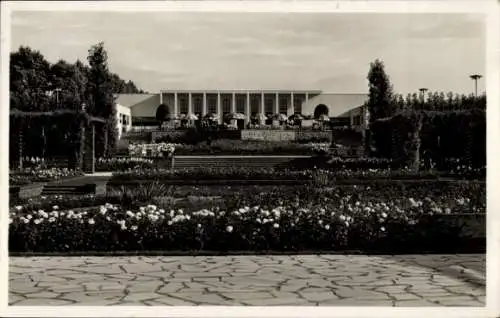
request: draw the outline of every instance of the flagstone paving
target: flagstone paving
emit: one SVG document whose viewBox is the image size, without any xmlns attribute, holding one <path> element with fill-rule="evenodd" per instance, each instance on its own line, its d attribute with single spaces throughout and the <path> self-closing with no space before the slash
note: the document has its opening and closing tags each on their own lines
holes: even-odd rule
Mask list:
<svg viewBox="0 0 500 318">
<path fill-rule="evenodd" d="M 485 255 L 411 255 L 389 256 L 335 255 L 301 255 L 295 256 L 162 257 L 10 257 L 9 276 L 9 304 L 18 306 L 39 305 L 75 305 L 98 306 L 111 305 L 190 306 L 194 305 L 333 306 L 485 306 Z"/>
</svg>

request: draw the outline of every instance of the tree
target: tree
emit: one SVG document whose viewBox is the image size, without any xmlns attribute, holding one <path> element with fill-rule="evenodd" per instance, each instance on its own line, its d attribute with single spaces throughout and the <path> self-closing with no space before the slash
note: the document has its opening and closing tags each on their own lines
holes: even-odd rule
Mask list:
<svg viewBox="0 0 500 318">
<path fill-rule="evenodd" d="M 378 59 L 370 64 L 370 69 L 367 78 L 369 82 L 369 98 L 367 102 L 368 109 L 370 113 L 370 122 L 373 122 L 378 119 L 394 115 L 391 102 L 393 95 L 393 89 L 385 70 L 384 63 Z"/>
<path fill-rule="evenodd" d="M 161 131 L 163 123 L 167 118 L 168 113 L 168 109 L 166 105 L 164 104 L 160 104 L 157 109 L 156 112 L 156 120 L 157 120 L 159 124 L 159 128 Z"/>
<path fill-rule="evenodd" d="M 89 52 L 89 62 L 93 65 L 92 72 L 90 67 L 78 60 L 73 64 L 62 59 L 53 64 L 49 63 L 40 52 L 22 45 L 17 51 L 10 54 L 10 108 L 25 111 L 53 111 L 57 109 L 64 110 L 81 110 L 83 104 L 88 105 L 87 110 L 91 115 L 104 116 L 115 123 L 108 123 L 107 127 L 116 127 L 116 115 L 112 115 L 114 102 L 108 93 L 102 94 L 103 90 L 107 88 L 110 80 L 113 88 L 112 93 L 136 93 L 140 92 L 132 81 L 125 81 L 115 74 L 111 74 L 107 68 L 107 57 L 102 46 L 96 45 Z M 62 129 L 59 124 L 49 125 L 47 120 L 43 118 L 34 122 L 28 118 L 19 118 L 10 122 L 11 130 L 16 133 L 11 133 L 10 144 L 14 146 L 10 154 L 23 153 L 23 144 L 29 152 L 24 155 L 51 157 L 62 155 L 62 150 L 73 152 L 76 157 L 79 155 L 78 146 L 82 141 L 77 130 L 67 129 Z M 110 146 L 113 144 L 113 131 L 117 128 L 111 128 L 107 134 L 98 134 L 97 143 L 105 144 L 104 136 L 111 136 Z M 110 101 L 107 111 L 103 100 Z M 91 62 L 90 53 L 94 54 Z"/>
<path fill-rule="evenodd" d="M 143 91 L 138 89 L 134 82 L 130 80 L 126 81 L 120 78 L 117 74 L 113 73 L 111 75 L 111 79 L 113 90 L 114 93 L 125 94 L 135 94 L 144 93 Z"/>
<path fill-rule="evenodd" d="M 394 113 L 393 102 L 392 86 L 386 73 L 384 65 L 381 60 L 378 59 L 371 63 L 367 78 L 369 82 L 369 96 L 368 100 L 365 104 L 369 113 L 369 127 L 378 119 L 392 116 Z M 370 127 L 365 134 L 365 148 L 368 153 L 372 152 L 372 136 L 371 136 Z"/>
<path fill-rule="evenodd" d="M 89 111 L 92 115 L 104 118 L 108 121 L 104 124 L 103 144 L 103 156 L 109 156 L 116 147 L 118 137 L 116 111 L 116 106 L 112 83 L 112 76 L 108 68 L 108 57 L 102 41 L 90 48 L 87 59 L 90 66 L 88 84 L 88 90 L 90 95 L 89 104 Z"/>
<path fill-rule="evenodd" d="M 18 51 L 10 54 L 10 108 L 26 111 L 42 111 L 49 107 L 50 100 L 47 93 L 48 89 L 48 76 L 50 64 L 39 51 L 35 51 L 28 47 L 21 46 Z M 11 140 L 11 143 L 17 143 L 19 160 L 19 168 L 22 169 L 22 160 L 25 141 L 23 137 L 26 134 L 22 118 L 17 124 L 11 121 L 11 129 L 17 126 L 17 130 L 15 134 L 10 134 L 11 138 L 15 136 L 16 141 Z M 38 136 L 43 135 L 44 132 L 39 131 Z"/>
<path fill-rule="evenodd" d="M 48 75 L 50 68 L 50 64 L 40 52 L 27 47 L 21 46 L 18 51 L 10 54 L 10 107 L 25 111 L 42 111 L 49 107 L 50 98 L 47 94 L 49 87 Z"/>
</svg>

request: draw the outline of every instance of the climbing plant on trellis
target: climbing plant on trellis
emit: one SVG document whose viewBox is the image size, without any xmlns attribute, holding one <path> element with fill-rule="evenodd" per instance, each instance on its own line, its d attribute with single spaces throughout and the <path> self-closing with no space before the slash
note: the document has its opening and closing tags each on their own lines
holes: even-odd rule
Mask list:
<svg viewBox="0 0 500 318">
<path fill-rule="evenodd" d="M 456 158 L 472 166 L 484 166 L 486 162 L 486 123 L 485 110 L 479 109 L 457 111 L 411 111 L 403 112 L 391 117 L 380 119 L 373 123 L 371 128 L 373 132 L 374 142 L 377 149 L 376 155 L 380 157 L 391 158 L 403 165 L 409 165 L 416 169 L 417 162 L 420 161 L 420 155 L 426 151 L 433 155 L 433 162 L 442 162 L 442 158 Z"/>
<path fill-rule="evenodd" d="M 10 132 L 11 150 L 10 148 L 11 166 L 16 159 L 18 169 L 23 169 L 23 158 L 26 156 L 44 156 L 63 155 L 67 160 L 69 168 L 93 172 L 95 168 L 95 135 L 96 125 L 100 128 L 106 124 L 105 118 L 93 117 L 84 112 L 78 112 L 70 110 L 62 110 L 43 112 L 25 112 L 14 109 L 10 113 Z M 39 142 L 31 140 L 27 142 L 26 137 L 31 138 L 35 136 L 39 136 Z"/>
</svg>

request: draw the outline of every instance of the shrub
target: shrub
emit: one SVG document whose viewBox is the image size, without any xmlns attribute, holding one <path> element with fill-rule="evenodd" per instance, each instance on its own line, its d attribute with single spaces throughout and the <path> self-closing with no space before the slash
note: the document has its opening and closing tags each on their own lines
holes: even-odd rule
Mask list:
<svg viewBox="0 0 500 318">
<path fill-rule="evenodd" d="M 115 197 L 119 199 L 121 203 L 128 206 L 132 205 L 136 205 L 144 203 L 151 202 L 155 198 L 164 197 L 172 193 L 172 186 L 168 186 L 157 181 L 145 183 L 131 187 L 122 186 L 117 190 L 113 190 L 108 194 L 112 197 Z"/>
</svg>

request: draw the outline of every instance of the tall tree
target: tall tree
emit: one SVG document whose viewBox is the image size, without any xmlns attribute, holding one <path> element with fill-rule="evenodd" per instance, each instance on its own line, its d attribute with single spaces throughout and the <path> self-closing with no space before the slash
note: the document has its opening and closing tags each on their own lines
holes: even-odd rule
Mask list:
<svg viewBox="0 0 500 318">
<path fill-rule="evenodd" d="M 370 122 L 373 122 L 378 119 L 392 116 L 394 113 L 391 101 L 393 97 L 393 89 L 388 76 L 385 72 L 385 67 L 383 62 L 377 59 L 370 64 L 370 69 L 367 78 L 369 82 L 369 98 L 367 102 L 368 109 L 370 113 Z"/>
<path fill-rule="evenodd" d="M 73 64 L 71 76 L 70 86 L 68 90 L 74 94 L 74 100 L 72 105 L 74 109 L 80 110 L 82 108 L 83 104 L 87 104 L 88 100 L 86 88 L 88 83 L 87 71 L 85 67 L 81 61 L 78 59 L 74 65 Z"/>
<path fill-rule="evenodd" d="M 371 63 L 367 78 L 369 83 L 369 97 L 365 105 L 367 107 L 369 114 L 369 128 L 378 119 L 391 116 L 394 114 L 393 105 L 393 89 L 385 70 L 384 63 L 378 59 Z M 373 137 L 370 128 L 365 134 L 365 149 L 368 153 L 372 153 L 374 151 L 372 143 Z"/>
<path fill-rule="evenodd" d="M 89 112 L 94 115 L 105 118 L 107 121 L 104 128 L 103 155 L 108 157 L 116 147 L 118 133 L 117 129 L 116 106 L 112 83 L 112 76 L 108 68 L 108 57 L 102 41 L 90 48 L 88 57 L 87 57 L 90 67 L 89 71 L 88 90 L 90 95 L 89 106 Z"/>
</svg>

